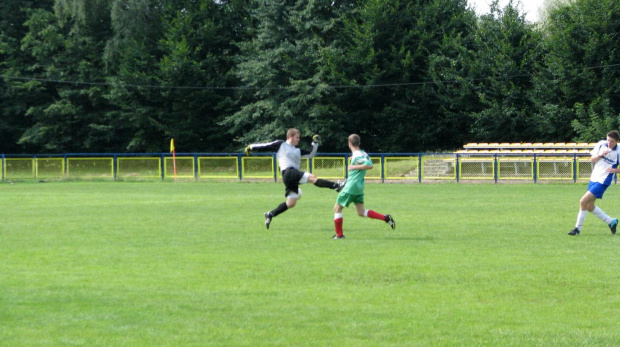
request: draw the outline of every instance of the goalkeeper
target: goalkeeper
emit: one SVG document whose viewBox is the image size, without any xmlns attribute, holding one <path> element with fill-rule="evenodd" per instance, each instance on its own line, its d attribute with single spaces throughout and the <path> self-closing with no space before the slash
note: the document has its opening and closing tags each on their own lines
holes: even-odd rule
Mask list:
<svg viewBox="0 0 620 347">
<path fill-rule="evenodd" d="M 350 203 L 355 203 L 355 208 L 359 216 L 364 217 L 381 220 L 389 224 L 393 230 L 395 227 L 395 220 L 388 214 L 384 215 L 364 208 L 364 187 L 365 183 L 364 179 L 366 171 L 373 168 L 373 164 L 366 152 L 360 149 L 360 145 L 361 141 L 359 135 L 353 134 L 348 137 L 348 146 L 352 153 L 351 158 L 351 162 L 348 168 L 349 172 L 348 179 L 344 188 L 338 196 L 337 201 L 334 207 L 334 221 L 336 234 L 332 239 L 340 239 L 345 238 L 343 231 L 343 216 L 342 212 L 344 207 L 348 207 Z"/>
<path fill-rule="evenodd" d="M 282 175 L 285 188 L 285 193 L 286 201 L 280 204 L 274 209 L 264 214 L 265 220 L 265 225 L 268 229 L 273 218 L 295 206 L 302 193 L 299 184 L 311 183 L 318 187 L 333 189 L 339 192 L 344 186 L 346 182 L 334 182 L 318 178 L 314 175 L 308 172 L 300 171 L 301 158 L 310 158 L 314 157 L 317 151 L 320 140 L 320 135 L 314 135 L 311 145 L 313 149 L 309 152 L 301 149 L 298 146 L 300 139 L 300 131 L 296 129 L 292 128 L 287 130 L 287 141 L 279 140 L 267 143 L 250 144 L 245 149 L 245 154 L 249 156 L 252 151 L 265 151 L 276 152 L 277 159 Z"/>
</svg>

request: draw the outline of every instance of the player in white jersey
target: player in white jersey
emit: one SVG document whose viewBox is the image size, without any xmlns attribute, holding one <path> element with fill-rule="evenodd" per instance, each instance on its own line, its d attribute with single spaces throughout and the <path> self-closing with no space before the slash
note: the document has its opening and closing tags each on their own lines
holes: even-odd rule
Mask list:
<svg viewBox="0 0 620 347">
<path fill-rule="evenodd" d="M 372 161 L 365 151 L 360 149 L 361 140 L 358 134 L 351 134 L 348 139 L 348 146 L 352 153 L 350 166 L 348 166 L 349 174 L 345 187 L 339 194 L 334 209 L 334 222 L 336 235 L 332 239 L 341 239 L 345 238 L 343 231 L 343 209 L 353 203 L 357 212 L 360 217 L 366 217 L 383 221 L 387 223 L 394 229 L 395 227 L 395 220 L 388 214 L 384 215 L 368 209 L 364 208 L 364 195 L 365 177 L 366 171 L 373 168 Z"/>
<path fill-rule="evenodd" d="M 266 227 L 269 228 L 272 219 L 278 215 L 295 206 L 297 201 L 301 196 L 300 184 L 311 183 L 318 187 L 333 189 L 339 192 L 344 186 L 346 182 L 334 182 L 318 178 L 316 175 L 306 172 L 300 171 L 301 159 L 314 157 L 318 149 L 320 139 L 319 135 L 313 135 L 312 149 L 310 152 L 300 149 L 298 146 L 300 139 L 300 131 L 293 128 L 287 131 L 287 141 L 279 140 L 267 143 L 252 144 L 247 146 L 245 150 L 247 156 L 253 151 L 265 151 L 276 152 L 278 162 L 282 175 L 285 186 L 285 193 L 286 201 L 277 206 L 274 210 L 264 213 Z"/>
<path fill-rule="evenodd" d="M 610 217 L 598 207 L 595 206 L 596 199 L 602 199 L 604 193 L 611 183 L 614 175 L 620 172 L 618 168 L 620 161 L 620 147 L 617 145 L 620 140 L 620 133 L 616 130 L 608 132 L 606 140 L 602 140 L 597 143 L 591 152 L 591 157 L 590 161 L 594 164 L 587 191 L 580 200 L 580 209 L 575 227 L 568 234 L 572 236 L 579 235 L 588 211 L 592 213 L 608 225 L 612 234 L 616 234 L 616 229 L 618 225 L 618 219 Z"/>
</svg>

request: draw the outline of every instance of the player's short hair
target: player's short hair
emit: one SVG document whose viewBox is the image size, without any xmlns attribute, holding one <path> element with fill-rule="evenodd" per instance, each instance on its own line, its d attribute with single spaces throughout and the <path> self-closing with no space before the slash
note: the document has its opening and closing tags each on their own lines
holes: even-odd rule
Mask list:
<svg viewBox="0 0 620 347">
<path fill-rule="evenodd" d="M 356 134 L 351 134 L 348 138 L 348 140 L 353 146 L 358 147 L 360 146 L 361 142 L 360 136 Z"/>
<path fill-rule="evenodd" d="M 291 128 L 287 130 L 287 139 L 292 137 L 293 136 L 297 134 L 300 134 L 300 131 L 298 129 L 294 128 Z"/>
<path fill-rule="evenodd" d="M 607 137 L 610 137 L 616 140 L 616 141 L 620 141 L 620 133 L 616 130 L 611 130 L 607 135 Z"/>
</svg>

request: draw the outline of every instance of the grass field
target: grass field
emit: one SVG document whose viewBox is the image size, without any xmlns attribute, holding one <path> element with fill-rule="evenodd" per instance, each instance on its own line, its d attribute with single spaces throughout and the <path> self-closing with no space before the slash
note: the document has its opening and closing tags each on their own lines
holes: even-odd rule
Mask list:
<svg viewBox="0 0 620 347">
<path fill-rule="evenodd" d="M 381 213 L 391 213 L 397 222 L 396 231 L 383 222 L 357 217 L 353 208 L 344 209 L 346 240 L 332 240 L 335 192 L 306 185 L 298 206 L 273 220 L 270 231 L 264 227 L 262 214 L 283 201 L 283 185 L 272 183 L 108 183 L 63 182 L 0 184 L 0 345 L 5 346 L 507 346 L 611 346 L 620 343 L 619 315 L 620 303 L 620 235 L 612 237 L 606 225 L 590 214 L 579 237 L 565 235 L 573 227 L 584 184 L 367 184 L 365 205 Z M 620 187 L 613 185 L 598 205 L 612 216 L 620 216 Z"/>
</svg>

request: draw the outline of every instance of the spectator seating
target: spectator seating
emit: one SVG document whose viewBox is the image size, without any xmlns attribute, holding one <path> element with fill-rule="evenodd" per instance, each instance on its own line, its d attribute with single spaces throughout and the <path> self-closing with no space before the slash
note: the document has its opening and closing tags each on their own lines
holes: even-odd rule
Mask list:
<svg viewBox="0 0 620 347">
<path fill-rule="evenodd" d="M 588 155 L 596 143 L 469 143 L 464 145 L 462 149 L 455 152 L 456 154 L 465 155 L 503 154 L 512 155 L 525 154 L 529 155 L 534 154 L 546 154 L 569 155 L 577 154 L 584 155 Z"/>
</svg>

